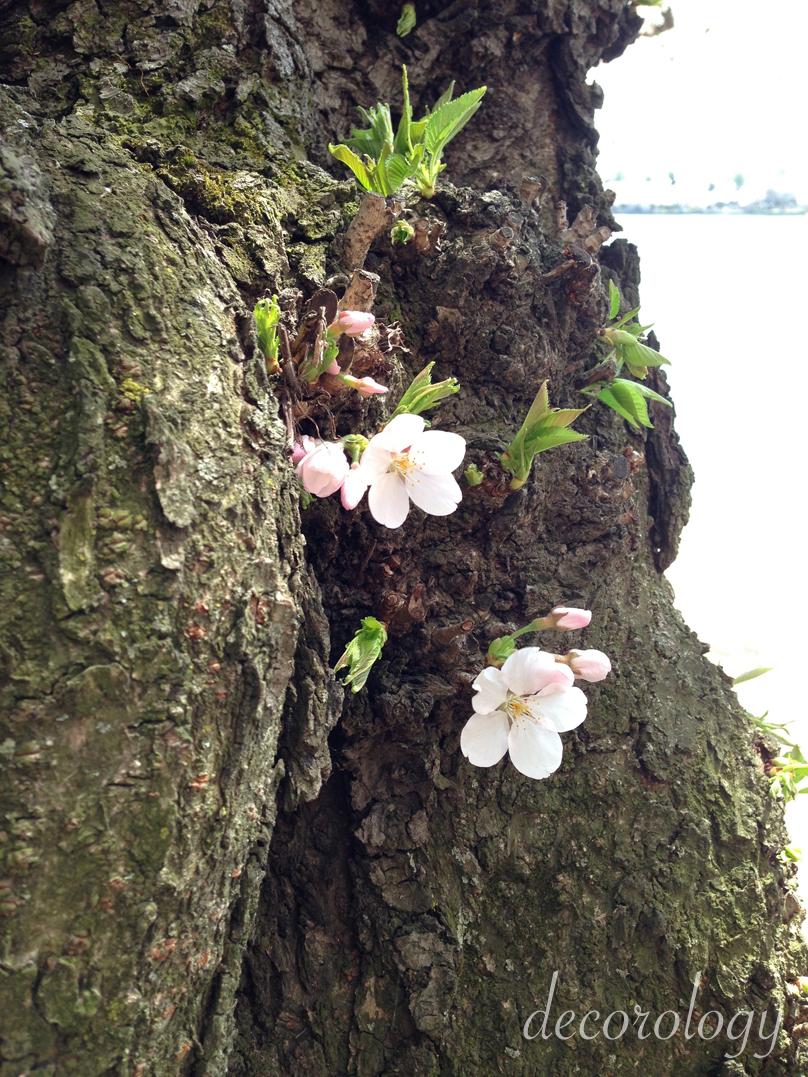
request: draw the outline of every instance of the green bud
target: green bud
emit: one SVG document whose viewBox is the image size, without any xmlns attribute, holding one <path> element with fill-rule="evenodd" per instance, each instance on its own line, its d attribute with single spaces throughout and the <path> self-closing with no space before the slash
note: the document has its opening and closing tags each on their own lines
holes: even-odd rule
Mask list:
<svg viewBox="0 0 808 1077">
<path fill-rule="evenodd" d="M 364 686 L 372 666 L 380 656 L 388 637 L 385 625 L 374 617 L 362 618 L 361 625 L 334 667 L 334 673 L 348 666 L 348 674 L 345 679 L 345 686 L 350 685 L 353 693 L 359 692 Z"/>
<path fill-rule="evenodd" d="M 505 636 L 494 639 L 489 646 L 487 654 L 487 659 L 492 665 L 501 666 L 508 657 L 516 651 L 516 644 L 513 636 Z"/>
<path fill-rule="evenodd" d="M 357 463 L 368 444 L 368 439 L 360 434 L 351 434 L 345 436 L 342 440 L 343 447 L 347 454 L 351 457 L 352 463 Z"/>
<path fill-rule="evenodd" d="M 279 340 L 277 330 L 281 315 L 276 295 L 270 299 L 262 299 L 258 301 L 254 309 L 254 316 L 257 336 L 259 347 L 267 362 L 270 372 L 275 372 L 278 368 Z"/>
<path fill-rule="evenodd" d="M 623 329 L 607 328 L 603 330 L 603 337 L 608 343 L 614 346 L 622 344 L 633 344 L 637 341 L 635 335 Z"/>
<path fill-rule="evenodd" d="M 483 474 L 477 466 L 471 463 L 464 471 L 464 477 L 469 486 L 474 487 L 479 485 L 483 482 L 484 478 Z"/>
<path fill-rule="evenodd" d="M 410 242 L 415 233 L 414 228 L 406 221 L 400 220 L 395 223 L 390 232 L 390 237 L 393 244 L 404 245 Z"/>
<path fill-rule="evenodd" d="M 452 377 L 437 383 L 432 383 L 431 374 L 435 362 L 431 362 L 421 371 L 417 374 L 403 394 L 393 414 L 391 419 L 401 414 L 418 414 L 435 406 L 444 399 L 458 392 L 460 387 L 456 378 Z"/>
<path fill-rule="evenodd" d="M 398 21 L 396 29 L 397 36 L 403 37 L 410 33 L 415 26 L 417 18 L 415 4 L 408 2 L 403 4 Z"/>
</svg>

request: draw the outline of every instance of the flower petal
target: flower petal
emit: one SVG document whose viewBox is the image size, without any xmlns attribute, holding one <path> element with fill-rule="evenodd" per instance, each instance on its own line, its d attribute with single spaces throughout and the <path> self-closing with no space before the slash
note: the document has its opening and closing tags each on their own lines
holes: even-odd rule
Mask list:
<svg viewBox="0 0 808 1077">
<path fill-rule="evenodd" d="M 475 690 L 475 695 L 472 700 L 472 706 L 475 712 L 483 714 L 496 711 L 505 700 L 507 695 L 507 688 L 501 670 L 490 666 L 483 669 L 471 685 Z"/>
<path fill-rule="evenodd" d="M 441 474 L 454 471 L 462 463 L 466 450 L 466 441 L 459 435 L 451 432 L 439 430 L 430 430 L 420 435 L 412 445 L 410 456 L 420 470 L 428 474 Z"/>
<path fill-rule="evenodd" d="M 406 474 L 405 482 L 408 495 L 417 506 L 429 514 L 439 516 L 448 515 L 455 511 L 462 498 L 462 492 L 456 480 L 449 474 L 426 474 L 414 469 Z"/>
<path fill-rule="evenodd" d="M 410 447 L 424 430 L 425 421 L 421 416 L 409 414 L 402 414 L 394 418 L 377 434 L 371 440 L 371 444 L 376 444 L 392 452 L 401 452 Z"/>
<path fill-rule="evenodd" d="M 502 670 L 508 687 L 515 695 L 528 696 L 536 694 L 549 684 L 556 683 L 572 684 L 571 671 L 565 664 L 556 662 L 553 655 L 536 647 L 527 647 L 516 651 L 505 661 Z"/>
<path fill-rule="evenodd" d="M 371 439 L 363 452 L 359 462 L 359 466 L 366 480 L 369 484 L 375 481 L 387 472 L 393 459 L 391 452 L 383 446 L 376 443 L 377 436 Z"/>
<path fill-rule="evenodd" d="M 405 485 L 401 479 L 396 473 L 391 472 L 383 475 L 371 485 L 368 497 L 368 502 L 371 514 L 377 522 L 389 528 L 396 528 L 402 525 L 409 512 L 409 499 Z"/>
<path fill-rule="evenodd" d="M 502 711 L 488 714 L 474 714 L 466 723 L 461 733 L 460 742 L 462 754 L 475 766 L 493 766 L 503 758 L 508 749 L 509 722 L 507 717 Z"/>
<path fill-rule="evenodd" d="M 538 716 L 542 724 L 560 733 L 576 728 L 585 720 L 587 712 L 587 698 L 580 688 L 557 684 L 551 684 L 526 701 L 531 707 L 531 711 Z"/>
<path fill-rule="evenodd" d="M 343 508 L 350 510 L 354 509 L 361 500 L 367 490 L 368 484 L 366 476 L 362 474 L 359 468 L 355 466 L 350 470 L 343 483 L 341 489 L 341 501 Z"/>
<path fill-rule="evenodd" d="M 508 738 L 508 748 L 511 761 L 517 770 L 528 777 L 536 779 L 545 778 L 555 771 L 561 763 L 563 751 L 561 739 L 555 731 L 540 726 L 526 718 L 516 719 L 510 730 Z"/>
<path fill-rule="evenodd" d="M 318 497 L 326 497 L 340 489 L 349 469 L 349 465 L 340 442 L 328 442 L 319 444 L 302 458 L 296 468 L 296 475 L 308 492 Z"/>
</svg>

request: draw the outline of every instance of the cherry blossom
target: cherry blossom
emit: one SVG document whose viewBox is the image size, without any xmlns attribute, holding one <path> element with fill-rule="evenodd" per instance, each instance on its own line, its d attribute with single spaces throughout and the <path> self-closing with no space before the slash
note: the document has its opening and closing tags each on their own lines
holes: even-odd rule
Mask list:
<svg viewBox="0 0 808 1077">
<path fill-rule="evenodd" d="M 388 392 L 388 388 L 371 377 L 367 376 L 361 378 L 357 378 L 347 374 L 341 375 L 341 381 L 358 392 L 363 396 L 381 395 Z"/>
<path fill-rule="evenodd" d="M 351 467 L 342 484 L 341 491 L 341 505 L 347 510 L 352 510 L 359 504 L 367 489 L 367 482 L 358 464 L 354 463 Z"/>
<path fill-rule="evenodd" d="M 552 609 L 547 619 L 551 621 L 554 628 L 562 630 L 573 630 L 585 628 L 590 624 L 592 617 L 591 611 L 583 609 L 558 606 Z"/>
<path fill-rule="evenodd" d="M 318 497 L 327 497 L 341 488 L 350 470 L 341 442 L 327 442 L 304 438 L 304 449 L 308 441 L 309 449 L 296 465 L 296 475 L 308 492 Z"/>
<path fill-rule="evenodd" d="M 607 655 L 599 650 L 591 649 L 587 650 L 571 650 L 565 658 L 575 677 L 591 683 L 602 681 L 611 672 L 611 662 Z"/>
<path fill-rule="evenodd" d="M 462 497 L 461 489 L 451 473 L 462 464 L 466 443 L 460 435 L 445 431 L 425 430 L 425 421 L 420 415 L 402 414 L 392 419 L 383 430 L 370 440 L 362 455 L 359 468 L 369 488 L 369 509 L 375 520 L 388 528 L 396 528 L 402 525 L 408 515 L 411 501 L 425 512 L 432 515 L 448 515 L 455 511 Z"/>
<path fill-rule="evenodd" d="M 536 779 L 546 778 L 558 768 L 562 759 L 562 742 L 559 734 L 577 727 L 586 717 L 587 702 L 584 693 L 573 685 L 573 671 L 549 653 L 532 646 L 514 652 L 504 663 L 501 669 L 491 666 L 485 668 L 473 683 L 475 694 L 471 702 L 475 713 L 466 723 L 461 734 L 461 750 L 474 766 L 494 766 L 508 753 L 515 768 L 528 777 Z"/>
<path fill-rule="evenodd" d="M 295 441 L 291 449 L 291 455 L 292 463 L 296 465 L 319 444 L 318 440 L 305 435 L 298 441 Z"/>
<path fill-rule="evenodd" d="M 335 320 L 328 327 L 328 333 L 332 336 L 338 336 L 343 333 L 352 336 L 358 336 L 372 327 L 375 323 L 375 316 L 371 313 L 349 310 L 344 310 L 339 312 Z"/>
</svg>

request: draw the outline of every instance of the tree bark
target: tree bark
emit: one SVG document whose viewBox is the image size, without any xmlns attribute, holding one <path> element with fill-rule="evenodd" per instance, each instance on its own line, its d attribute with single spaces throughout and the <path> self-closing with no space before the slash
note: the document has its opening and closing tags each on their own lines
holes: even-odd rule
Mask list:
<svg viewBox="0 0 808 1077">
<path fill-rule="evenodd" d="M 639 436 L 605 409 L 589 409 L 580 425 L 590 440 L 540 457 L 525 489 L 505 497 L 495 462 L 546 377 L 556 404 L 572 407 L 606 313 L 605 276 L 637 301 L 638 254 L 621 239 L 597 250 L 613 218 L 595 170 L 597 89 L 585 81 L 591 65 L 620 55 L 640 26 L 625 0 L 422 1 L 414 33 L 396 38 L 397 9 L 375 0 L 80 0 L 50 3 L 1 3 L 0 285 L 6 438 L 2 451 L 2 749 L 4 760 L 2 1074 L 260 1075 L 797 1073 L 801 1010 L 794 982 L 805 964 L 779 803 L 769 797 L 761 744 L 724 677 L 674 610 L 665 577 L 687 514 L 691 474 L 666 408 L 654 408 L 655 429 Z M 346 282 L 342 239 L 359 200 L 325 149 L 352 124 L 356 104 L 396 100 L 402 61 L 422 106 L 449 83 L 490 86 L 481 111 L 452 147 L 437 198 L 417 206 L 420 241 L 399 249 L 378 238 L 364 267 L 379 276 L 376 316 L 401 325 L 407 350 L 388 355 L 390 384 L 400 388 L 428 359 L 463 383 L 436 421 L 466 436 L 471 461 L 489 476 L 448 519 L 415 515 L 393 533 L 328 499 L 300 511 L 274 379 L 256 350 L 250 312 L 258 295 Z M 531 783 L 507 765 L 476 771 L 461 758 L 458 739 L 489 640 L 562 601 L 596 611 L 587 643 L 611 654 L 615 675 L 590 691 L 590 720 L 566 738 L 565 763 L 552 779 Z M 785 1026 L 770 1057 L 728 1060 L 726 1039 L 525 1040 L 522 1024 L 546 999 L 553 971 L 559 971 L 558 1010 L 686 1010 L 694 977 L 700 976 L 699 1011 L 781 1013 Z M 347 697 L 329 669 L 364 615 L 387 621 L 391 638 L 363 693 Z M 384 403 L 336 405 L 333 430 L 372 429 L 385 417 Z"/>
</svg>

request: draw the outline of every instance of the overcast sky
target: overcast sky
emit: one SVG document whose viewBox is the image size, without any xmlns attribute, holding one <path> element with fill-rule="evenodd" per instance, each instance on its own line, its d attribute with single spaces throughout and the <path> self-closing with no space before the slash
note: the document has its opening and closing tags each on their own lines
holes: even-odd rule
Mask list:
<svg viewBox="0 0 808 1077">
<path fill-rule="evenodd" d="M 668 192 L 674 202 L 702 193 L 706 202 L 729 196 L 750 202 L 770 188 L 794 194 L 808 204 L 808 78 L 806 74 L 808 43 L 808 0 L 671 0 L 675 28 L 656 37 L 642 38 L 613 63 L 599 66 L 591 74 L 605 91 L 605 106 L 595 119 L 601 134 L 600 172 L 607 184 L 617 190 L 620 201 L 634 201 L 647 187 Z M 738 196 L 733 179 L 739 173 L 745 181 Z M 670 184 L 669 171 L 676 177 L 676 188 Z M 707 196 L 709 183 L 715 184 L 715 192 Z"/>
</svg>

